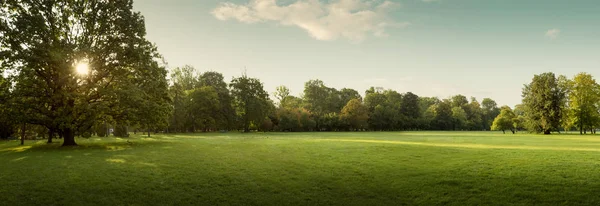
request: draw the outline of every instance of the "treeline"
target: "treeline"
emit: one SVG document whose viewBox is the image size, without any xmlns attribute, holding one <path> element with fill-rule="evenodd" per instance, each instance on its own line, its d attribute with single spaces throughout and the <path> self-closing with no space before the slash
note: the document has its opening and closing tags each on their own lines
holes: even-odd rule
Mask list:
<svg viewBox="0 0 600 206">
<path fill-rule="evenodd" d="M 581 134 L 585 134 L 589 132 L 595 134 L 598 127 L 600 127 L 600 86 L 590 73 L 580 73 L 576 75 L 571 79 L 563 75 L 557 76 L 552 72 L 535 75 L 531 83 L 524 86 L 522 93 L 523 100 L 521 104 L 512 109 L 508 107 L 503 107 L 500 114 L 495 120 L 492 128 L 498 130 L 509 130 L 513 131 L 526 129 L 526 130 L 537 133 L 549 134 L 554 131 L 556 132 L 577 130 Z"/>
<path fill-rule="evenodd" d="M 488 98 L 483 99 L 481 103 L 472 97 L 470 99 L 462 95 L 456 95 L 447 99 L 439 99 L 435 97 L 422 97 L 410 92 L 405 93 L 373 87 L 364 92 L 364 98 L 357 90 L 346 88 L 339 89 L 328 87 L 322 80 L 311 80 L 305 83 L 303 94 L 299 97 L 293 96 L 286 86 L 278 86 L 274 95 L 275 101 L 271 101 L 260 80 L 243 75 L 233 79 L 228 85 L 224 80 L 223 75 L 217 72 L 206 72 L 199 74 L 191 65 L 173 69 L 169 91 L 172 101 L 172 111 L 166 132 L 193 132 L 230 130 L 289 131 L 293 132 L 310 131 L 387 131 L 422 130 L 470 130 L 475 131 L 490 130 L 493 119 L 501 112 L 495 101 Z"/>
</svg>

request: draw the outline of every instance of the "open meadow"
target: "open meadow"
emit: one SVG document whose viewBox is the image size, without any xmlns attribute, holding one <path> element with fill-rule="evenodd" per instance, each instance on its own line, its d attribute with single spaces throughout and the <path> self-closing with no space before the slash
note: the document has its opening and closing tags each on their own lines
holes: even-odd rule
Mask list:
<svg viewBox="0 0 600 206">
<path fill-rule="evenodd" d="M 77 138 L 78 147 L 60 147 L 60 143 L 47 145 L 44 141 L 27 141 L 25 146 L 20 146 L 18 141 L 0 141 L 0 205 L 409 205 L 560 205 L 600 205 L 600 136 L 567 134 L 546 136 L 527 134 L 503 134 L 499 132 L 367 132 L 345 133 L 257 133 L 245 134 L 230 132 L 174 135 L 155 135 L 149 138 L 138 135 L 127 139 L 113 138 Z"/>
</svg>

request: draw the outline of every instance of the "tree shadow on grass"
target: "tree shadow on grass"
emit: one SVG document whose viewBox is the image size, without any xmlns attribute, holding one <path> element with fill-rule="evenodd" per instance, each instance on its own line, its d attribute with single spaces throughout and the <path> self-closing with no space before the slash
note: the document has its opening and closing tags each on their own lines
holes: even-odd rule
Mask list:
<svg viewBox="0 0 600 206">
<path fill-rule="evenodd" d="M 110 151 L 110 152 L 127 150 L 132 149 L 139 147 L 143 147 L 164 146 L 170 144 L 170 142 L 164 141 L 151 141 L 131 140 L 126 141 L 83 141 L 77 146 L 62 147 L 62 143 L 60 142 L 48 144 L 44 143 L 37 142 L 30 145 L 26 145 L 22 146 L 20 145 L 12 147 L 4 148 L 0 150 L 0 154 L 18 153 L 27 152 L 42 152 L 65 151 Z"/>
</svg>

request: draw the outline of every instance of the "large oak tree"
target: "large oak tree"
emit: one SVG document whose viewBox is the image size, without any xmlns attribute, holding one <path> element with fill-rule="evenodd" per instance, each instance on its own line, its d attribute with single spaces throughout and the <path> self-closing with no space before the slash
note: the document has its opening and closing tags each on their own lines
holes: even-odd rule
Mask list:
<svg viewBox="0 0 600 206">
<path fill-rule="evenodd" d="M 63 145 L 76 145 L 74 137 L 91 128 L 95 120 L 103 116 L 107 116 L 129 120 L 152 117 L 157 113 L 164 114 L 165 103 L 149 101 L 169 101 L 162 96 L 166 94 L 166 70 L 156 61 L 160 57 L 154 45 L 147 40 L 143 15 L 138 12 L 133 12 L 133 0 L 0 0 L 0 63 L 13 74 L 15 84 L 14 91 L 22 116 L 26 117 L 26 122 L 45 126 L 56 131 L 65 138 Z M 89 65 L 89 71 L 76 71 L 77 65 Z M 147 121 L 140 121 L 141 124 L 151 124 Z M 134 104 L 129 101 L 141 101 Z M 144 110 L 139 111 L 140 104 Z M 139 110 L 131 110 L 136 106 Z"/>
</svg>

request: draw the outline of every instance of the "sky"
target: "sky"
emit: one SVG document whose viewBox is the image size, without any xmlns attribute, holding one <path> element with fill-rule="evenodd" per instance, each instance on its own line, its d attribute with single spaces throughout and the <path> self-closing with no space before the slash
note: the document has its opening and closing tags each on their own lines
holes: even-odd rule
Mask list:
<svg viewBox="0 0 600 206">
<path fill-rule="evenodd" d="M 522 85 L 529 83 L 535 74 L 552 72 L 572 77 L 580 72 L 586 72 L 600 78 L 600 1 L 590 0 L 390 0 L 237 0 L 226 1 L 205 0 L 136 0 L 133 8 L 145 16 L 148 39 L 155 43 L 171 69 L 188 64 L 200 71 L 216 71 L 222 73 L 227 81 L 246 72 L 248 76 L 260 79 L 270 94 L 279 85 L 286 85 L 294 95 L 301 95 L 305 82 L 312 79 L 321 79 L 329 87 L 355 89 L 364 95 L 364 91 L 372 86 L 395 90 L 401 93 L 412 92 L 420 96 L 434 96 L 445 98 L 458 94 L 475 97 L 480 101 L 488 96 L 501 105 L 513 106 L 521 102 Z"/>
</svg>

